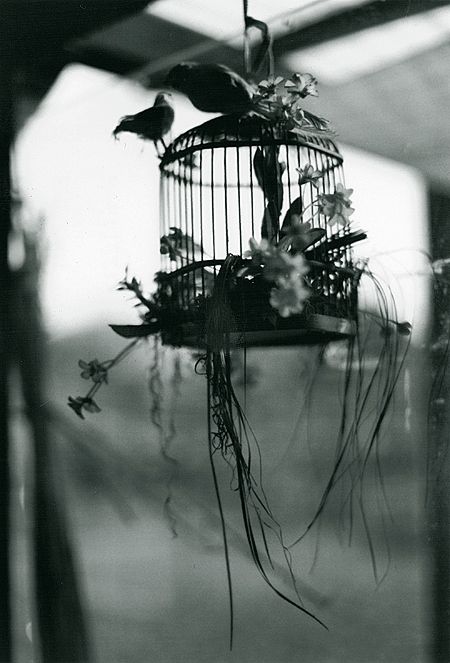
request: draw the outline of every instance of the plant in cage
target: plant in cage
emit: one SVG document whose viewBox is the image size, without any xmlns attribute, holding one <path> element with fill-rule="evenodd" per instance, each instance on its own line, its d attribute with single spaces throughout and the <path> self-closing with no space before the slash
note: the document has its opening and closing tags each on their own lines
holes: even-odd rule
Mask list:
<svg viewBox="0 0 450 663">
<path fill-rule="evenodd" d="M 409 324 L 397 320 L 395 303 L 389 290 L 372 274 L 367 261 L 354 260 L 352 246 L 367 236 L 353 224 L 352 190 L 345 186 L 342 158 L 327 122 L 301 107 L 303 97 L 317 95 L 316 80 L 308 73 L 262 80 L 256 87 L 241 83 L 224 67 L 220 71 L 229 85 L 237 84 L 240 109 L 209 120 L 174 139 L 160 157 L 160 238 L 161 270 L 155 275 L 156 291 L 148 297 L 137 279 L 126 274 L 119 287 L 134 294 L 141 314 L 141 325 L 110 325 L 116 333 L 132 341 L 116 358 L 105 362 L 80 360 L 81 376 L 93 382 L 86 396 L 69 399 L 69 406 L 80 416 L 101 410 L 93 398 L 107 381 L 108 373 L 143 338 L 152 336 L 165 347 L 191 347 L 198 352 L 194 369 L 207 379 L 207 404 L 208 448 L 222 525 L 231 609 L 232 589 L 228 552 L 227 527 L 216 468 L 220 456 L 230 468 L 251 556 L 264 581 L 282 598 L 322 624 L 321 620 L 306 608 L 298 592 L 292 567 L 291 549 L 317 522 L 337 485 L 348 482 L 350 491 L 364 484 L 370 459 L 376 454 L 380 433 L 407 351 L 400 339 L 409 333 Z M 336 457 L 315 512 L 304 530 L 289 547 L 264 490 L 262 453 L 238 394 L 232 367 L 232 352 L 245 352 L 248 347 L 287 345 L 325 345 L 333 340 L 346 343 L 346 364 L 340 420 L 336 424 Z M 363 313 L 358 306 L 358 290 L 363 277 L 371 282 L 378 308 L 371 318 L 384 334 L 375 369 L 367 376 L 363 374 L 365 340 L 361 325 Z M 211 70 L 199 65 L 187 65 L 171 77 L 182 91 L 189 90 L 189 76 L 210 76 Z M 272 562 L 275 546 L 281 553 L 292 581 L 289 592 L 280 590 Z M 153 419 L 160 427 L 158 389 L 153 387 Z M 217 88 L 211 98 L 219 105 L 224 101 Z M 368 406 L 373 396 L 377 407 Z M 370 527 L 366 533 L 371 548 Z M 145 136 L 141 123 L 138 135 Z M 196 105 L 204 103 L 195 96 Z"/>
</svg>

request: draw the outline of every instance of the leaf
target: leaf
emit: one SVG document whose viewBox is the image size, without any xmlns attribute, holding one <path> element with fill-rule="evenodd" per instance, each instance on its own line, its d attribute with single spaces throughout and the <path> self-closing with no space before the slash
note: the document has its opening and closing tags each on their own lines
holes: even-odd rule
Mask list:
<svg viewBox="0 0 450 663">
<path fill-rule="evenodd" d="M 326 231 L 321 228 L 311 228 L 307 235 L 307 240 L 301 250 L 303 251 L 316 243 L 320 240 L 326 235 Z"/>
<path fill-rule="evenodd" d="M 258 184 L 264 192 L 264 158 L 262 150 L 258 147 L 253 158 L 253 163 L 254 169 Z"/>
<path fill-rule="evenodd" d="M 299 135 L 308 138 L 312 136 L 316 137 L 327 138 L 331 138 L 335 137 L 335 132 L 329 130 L 307 125 L 303 125 L 290 129 L 290 131 Z"/>
<path fill-rule="evenodd" d="M 400 335 L 404 336 L 408 336 L 410 335 L 412 330 L 412 324 L 406 321 L 405 322 L 401 322 L 397 323 L 397 330 L 399 334 Z"/>
<path fill-rule="evenodd" d="M 294 215 L 298 216 L 302 216 L 302 201 L 301 197 L 297 197 L 291 204 L 285 215 L 282 225 L 281 230 L 281 234 L 285 234 L 290 226 L 291 228 L 292 219 Z"/>
<path fill-rule="evenodd" d="M 274 243 L 278 237 L 279 229 L 279 212 L 276 205 L 272 202 L 269 202 L 264 211 L 264 213 L 261 228 L 261 237 L 268 240 L 269 242 Z"/>
<path fill-rule="evenodd" d="M 254 169 L 258 183 L 267 199 L 276 203 L 280 211 L 283 204 L 283 188 L 281 179 L 285 168 L 285 164 L 278 162 L 279 149 L 274 146 L 267 146 L 263 152 L 260 147 L 256 150 L 253 161 Z"/>
<path fill-rule="evenodd" d="M 305 109 L 303 109 L 303 113 L 304 117 L 311 125 L 324 130 L 330 133 L 330 135 L 336 135 L 334 131 L 330 128 L 330 124 L 328 120 L 322 117 L 316 115 Z"/>
<path fill-rule="evenodd" d="M 255 152 L 253 163 L 258 184 L 262 188 L 264 195 L 268 202 L 264 212 L 261 229 L 261 236 L 272 242 L 277 240 L 279 229 L 279 218 L 283 204 L 283 187 L 281 178 L 286 164 L 278 162 L 279 149 L 275 146 L 267 146 L 264 151 L 259 148 Z"/>
<path fill-rule="evenodd" d="M 270 200 L 278 199 L 282 198 L 282 187 L 281 183 L 282 167 L 278 160 L 279 148 L 268 146 L 264 153 L 264 174 L 265 176 L 264 181 L 266 197 Z M 280 208 L 282 207 L 282 202 Z"/>
<path fill-rule="evenodd" d="M 160 326 L 158 322 L 153 324 L 129 325 L 120 325 L 110 324 L 111 329 L 120 336 L 124 338 L 134 338 L 145 337 L 151 334 L 156 333 L 160 330 Z"/>
</svg>

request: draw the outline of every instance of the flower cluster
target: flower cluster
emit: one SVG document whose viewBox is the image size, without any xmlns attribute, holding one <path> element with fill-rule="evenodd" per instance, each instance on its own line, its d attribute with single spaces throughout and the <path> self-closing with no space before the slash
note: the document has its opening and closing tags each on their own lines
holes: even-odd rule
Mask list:
<svg viewBox="0 0 450 663">
<path fill-rule="evenodd" d="M 289 80 L 280 76 L 276 77 L 272 76 L 265 80 L 261 81 L 258 85 L 258 90 L 256 94 L 256 99 L 262 99 L 270 101 L 275 101 L 282 97 L 291 102 L 297 101 L 308 96 L 318 96 L 317 87 L 317 80 L 309 73 L 302 74 L 296 73 Z"/>
<path fill-rule="evenodd" d="M 81 373 L 81 378 L 92 381 L 92 385 L 85 396 L 78 396 L 74 398 L 69 395 L 68 402 L 68 406 L 82 419 L 84 419 L 84 412 L 97 413 L 102 411 L 93 398 L 103 384 L 108 384 L 108 372 L 125 358 L 134 348 L 140 339 L 135 337 L 134 340 L 124 347 L 114 358 L 101 362 L 97 359 L 86 361 L 80 359 L 78 363 Z M 131 282 L 127 282 L 127 275 L 122 283 L 133 283 L 137 287 L 137 282 L 135 278 Z"/>
<path fill-rule="evenodd" d="M 308 263 L 301 253 L 292 255 L 263 239 L 259 244 L 253 237 L 249 241 L 250 248 L 243 256 L 251 259 L 253 269 L 262 270 L 262 274 L 265 279 L 275 282 L 276 287 L 272 289 L 270 299 L 271 306 L 278 311 L 281 317 L 287 317 L 293 314 L 299 313 L 303 310 L 305 301 L 310 297 L 310 292 L 305 283 L 304 277 L 309 271 Z"/>
<path fill-rule="evenodd" d="M 102 363 L 95 359 L 88 362 L 80 359 L 78 364 L 81 369 L 81 378 L 90 380 L 94 383 L 84 398 L 79 396 L 74 398 L 69 395 L 68 403 L 69 407 L 82 419 L 84 419 L 83 412 L 97 413 L 102 410 L 92 398 L 104 382 L 106 385 L 108 381 L 108 371 L 114 364 L 116 360 L 109 360 Z"/>
<path fill-rule="evenodd" d="M 302 133 L 318 133 L 329 132 L 328 123 L 324 120 L 304 111 L 300 106 L 300 101 L 308 96 L 318 96 L 316 79 L 309 73 L 301 74 L 297 73 L 288 79 L 281 77 L 271 77 L 259 83 L 253 98 L 256 109 L 266 118 L 284 126 L 286 130 Z"/>
</svg>

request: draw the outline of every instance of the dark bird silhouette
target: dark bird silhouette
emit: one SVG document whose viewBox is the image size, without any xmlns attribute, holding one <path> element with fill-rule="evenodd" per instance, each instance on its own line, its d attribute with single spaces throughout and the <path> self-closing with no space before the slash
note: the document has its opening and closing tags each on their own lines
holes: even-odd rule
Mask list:
<svg viewBox="0 0 450 663">
<path fill-rule="evenodd" d="M 228 114 L 253 114 L 269 121 L 274 119 L 272 105 L 267 100 L 261 99 L 256 88 L 247 82 L 238 74 L 223 64 L 202 64 L 187 62 L 176 65 L 171 69 L 165 81 L 166 85 L 186 95 L 194 106 L 201 111 Z M 314 136 L 328 137 L 334 134 L 330 131 L 327 122 L 307 111 L 302 111 L 304 122 L 291 130 L 307 137 Z"/>
<path fill-rule="evenodd" d="M 197 109 L 206 112 L 214 112 L 226 114 L 231 113 L 246 112 L 252 109 L 252 100 L 255 89 L 238 74 L 224 65 L 218 64 L 200 64 L 187 62 L 175 66 L 169 73 L 166 79 L 166 85 L 186 95 Z"/>
<path fill-rule="evenodd" d="M 170 93 L 159 93 L 156 98 L 153 106 L 134 115 L 127 115 L 121 118 L 119 123 L 112 133 L 115 139 L 119 133 L 126 132 L 134 133 L 141 138 L 153 141 L 158 152 L 158 143 L 161 142 L 165 150 L 166 146 L 163 138 L 170 130 L 174 120 L 174 111 L 172 106 Z"/>
</svg>

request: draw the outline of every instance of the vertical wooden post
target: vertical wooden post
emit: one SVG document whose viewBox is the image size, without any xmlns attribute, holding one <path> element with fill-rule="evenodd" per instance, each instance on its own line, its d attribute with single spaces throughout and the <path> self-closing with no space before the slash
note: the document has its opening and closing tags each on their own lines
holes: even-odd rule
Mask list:
<svg viewBox="0 0 450 663">
<path fill-rule="evenodd" d="M 435 285 L 433 330 L 432 335 L 432 359 L 434 378 L 430 407 L 430 433 L 429 448 L 430 470 L 429 479 L 430 484 L 429 525 L 428 531 L 432 554 L 433 609 L 432 614 L 432 659 L 434 663 L 448 663 L 450 659 L 450 448 L 450 266 L 442 262 L 442 279 L 438 279 Z M 450 261 L 450 196 L 430 191 L 431 239 L 433 260 Z"/>
<path fill-rule="evenodd" d="M 34 239 L 25 239 L 25 260 L 22 269 L 16 272 L 13 287 L 15 306 L 11 316 L 14 322 L 14 349 L 20 376 L 27 418 L 30 428 L 34 462 L 34 485 L 32 542 L 35 600 L 41 663 L 88 663 L 90 657 L 80 581 L 63 496 L 58 488 L 51 445 L 51 433 L 48 414 L 43 406 L 45 398 L 46 341 L 41 322 L 41 315 L 37 285 L 39 281 L 39 252 Z"/>
<path fill-rule="evenodd" d="M 11 331 L 9 321 L 9 303 L 10 275 L 8 263 L 8 240 L 11 222 L 10 195 L 10 151 L 13 129 L 12 74 L 11 62 L 6 49 L 2 49 L 0 56 L 0 595 L 0 663 L 9 663 L 11 659 L 11 621 L 9 552 L 10 532 L 9 512 L 10 506 L 9 442 L 8 419 L 9 410 L 8 387 L 8 379 L 10 355 L 9 348 L 9 335 Z M 0 42 L 5 38 L 4 27 L 0 32 Z"/>
</svg>

